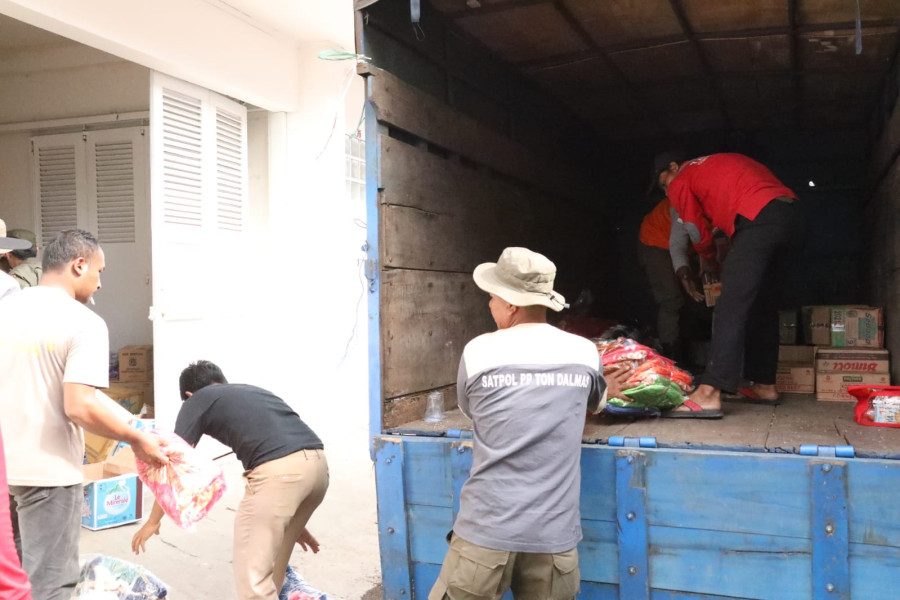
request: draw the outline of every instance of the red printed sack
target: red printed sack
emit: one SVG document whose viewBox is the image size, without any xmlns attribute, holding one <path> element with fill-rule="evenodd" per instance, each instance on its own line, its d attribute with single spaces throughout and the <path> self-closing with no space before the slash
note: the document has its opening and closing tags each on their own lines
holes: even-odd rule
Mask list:
<svg viewBox="0 0 900 600">
<path fill-rule="evenodd" d="M 855 409 L 855 421 L 860 425 L 880 427 L 900 427 L 900 386 L 861 386 L 848 386 L 847 391 L 858 400 Z"/>
<path fill-rule="evenodd" d="M 159 431 L 153 433 L 167 439 L 167 445 L 162 448 L 169 460 L 168 466 L 160 467 L 153 467 L 137 459 L 138 475 L 142 482 L 149 487 L 165 513 L 175 521 L 181 528 L 189 528 L 202 519 L 223 494 L 226 487 L 224 476 L 220 467 L 210 459 L 203 456 L 176 434 Z"/>
</svg>

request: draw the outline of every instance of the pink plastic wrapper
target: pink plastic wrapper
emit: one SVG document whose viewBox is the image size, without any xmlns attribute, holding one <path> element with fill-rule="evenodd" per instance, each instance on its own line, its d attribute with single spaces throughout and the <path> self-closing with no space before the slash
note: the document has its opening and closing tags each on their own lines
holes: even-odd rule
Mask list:
<svg viewBox="0 0 900 600">
<path fill-rule="evenodd" d="M 136 461 L 140 480 L 148 486 L 166 514 L 182 528 L 189 528 L 202 519 L 222 496 L 226 488 L 226 484 L 222 470 L 213 460 L 203 456 L 176 434 L 156 431 L 154 433 L 166 439 L 168 443 L 164 450 L 169 459 L 169 464 L 164 467 L 152 467 L 138 459 Z"/>
</svg>

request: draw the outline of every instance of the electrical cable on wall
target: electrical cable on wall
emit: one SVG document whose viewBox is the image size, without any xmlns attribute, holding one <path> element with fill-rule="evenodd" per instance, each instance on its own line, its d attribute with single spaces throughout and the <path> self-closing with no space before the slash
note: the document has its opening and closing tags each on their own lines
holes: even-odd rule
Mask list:
<svg viewBox="0 0 900 600">
<path fill-rule="evenodd" d="M 314 160 L 319 160 L 325 152 L 330 144 L 334 134 L 340 112 L 343 106 L 345 97 L 349 90 L 356 72 L 355 66 L 348 70 L 341 88 L 331 128 L 325 143 L 319 153 L 315 156 Z M 363 54 L 361 54 L 338 50 L 324 50 L 319 52 L 317 56 L 320 60 L 333 61 L 339 61 L 352 60 L 357 64 L 370 62 L 371 58 Z"/>
<path fill-rule="evenodd" d="M 354 319 L 354 324 L 349 337 L 345 346 L 345 350 L 344 354 L 340 360 L 338 366 L 342 365 L 348 356 L 352 342 L 356 337 L 359 321 L 359 308 L 366 291 L 367 286 L 364 272 L 365 264 L 365 258 L 358 259 L 358 275 L 361 288 L 356 304 Z M 355 225 L 363 229 L 367 229 L 367 225 L 365 221 L 356 218 L 352 220 Z M 364 252 L 367 245 L 363 246 Z"/>
</svg>

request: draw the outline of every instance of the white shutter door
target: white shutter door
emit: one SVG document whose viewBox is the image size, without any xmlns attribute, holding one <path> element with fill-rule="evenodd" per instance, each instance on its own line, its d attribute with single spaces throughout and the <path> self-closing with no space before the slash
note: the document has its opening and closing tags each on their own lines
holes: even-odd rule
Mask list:
<svg viewBox="0 0 900 600">
<path fill-rule="evenodd" d="M 157 418 L 165 428 L 172 429 L 179 407 L 178 375 L 189 363 L 201 359 L 211 360 L 221 366 L 227 375 L 243 349 L 227 340 L 231 304 L 236 296 L 235 263 L 231 258 L 246 234 L 246 111 L 242 106 L 200 87 L 154 72 L 151 83 L 151 207 L 153 270 L 153 316 Z M 209 455 L 220 454 L 223 446 L 204 440 L 199 447 Z"/>
<path fill-rule="evenodd" d="M 221 98 L 214 98 L 216 125 L 216 228 L 220 231 L 240 233 L 244 232 L 247 212 L 247 163 L 246 112 L 242 110 L 239 114 L 226 106 L 222 106 Z"/>
<path fill-rule="evenodd" d="M 83 197 L 83 190 L 85 170 L 84 163 L 84 144 L 82 134 L 62 134 L 58 135 L 36 137 L 32 139 L 33 157 L 33 190 L 37 215 L 39 246 L 45 246 L 60 231 L 87 226 L 86 204 Z"/>
<path fill-rule="evenodd" d="M 96 296 L 95 311 L 104 318 L 110 330 L 110 349 L 117 350 L 124 345 L 146 343 L 152 339 L 152 327 L 148 319 L 148 310 L 151 302 L 150 273 L 150 241 L 149 208 L 147 198 L 147 142 L 146 129 L 138 127 L 88 132 L 85 136 L 88 229 L 96 234 L 104 250 L 107 265 L 102 277 L 103 288 Z"/>
<path fill-rule="evenodd" d="M 127 131 L 124 135 L 115 135 L 122 132 L 113 131 L 107 140 L 99 139 L 93 133 L 89 140 L 88 151 L 89 161 L 92 165 L 88 172 L 93 181 L 95 203 L 93 210 L 96 221 L 96 232 L 101 244 L 120 243 L 134 243 L 136 235 L 135 230 L 135 143 Z"/>
</svg>

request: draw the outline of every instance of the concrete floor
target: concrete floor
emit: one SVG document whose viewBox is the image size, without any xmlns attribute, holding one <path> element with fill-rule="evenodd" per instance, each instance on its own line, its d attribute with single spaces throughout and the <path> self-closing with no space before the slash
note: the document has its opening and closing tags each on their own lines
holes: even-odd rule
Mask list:
<svg viewBox="0 0 900 600">
<path fill-rule="evenodd" d="M 220 460 L 229 486 L 225 495 L 194 531 L 182 531 L 169 518 L 164 518 L 160 534 L 148 542 L 147 552 L 137 557 L 132 554 L 130 547 L 132 537 L 141 525 L 132 524 L 95 532 L 82 528 L 81 554 L 98 553 L 136 562 L 147 568 L 169 586 L 169 598 L 176 600 L 236 600 L 231 565 L 233 519 L 243 493 L 241 464 L 231 455 Z M 381 598 L 380 576 L 374 491 L 374 469 L 360 473 L 359 461 L 344 461 L 341 456 L 329 452 L 330 488 L 323 503 L 312 517 L 309 528 L 323 546 L 318 554 L 306 553 L 297 545 L 290 563 L 312 586 L 328 593 L 330 598 L 346 600 L 375 600 Z M 145 510 L 147 514 L 152 506 L 153 496 L 145 492 Z"/>
</svg>

